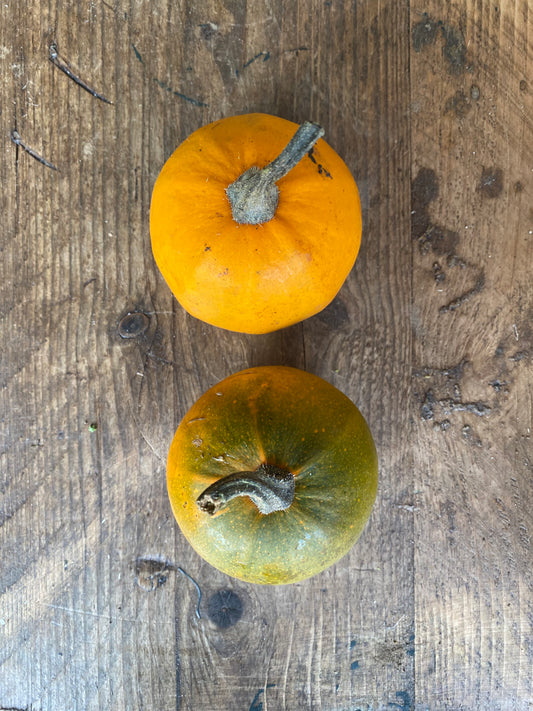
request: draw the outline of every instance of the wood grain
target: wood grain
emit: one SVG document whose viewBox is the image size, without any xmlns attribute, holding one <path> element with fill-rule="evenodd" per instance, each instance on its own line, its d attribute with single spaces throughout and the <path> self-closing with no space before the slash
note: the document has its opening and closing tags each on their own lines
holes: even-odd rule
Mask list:
<svg viewBox="0 0 533 711">
<path fill-rule="evenodd" d="M 531 77 L 531 17 L 526 2 L 507 2 L 500 5 L 469 3 L 443 11 L 439 3 L 427 3 L 419 14 L 412 14 L 411 97 L 414 232 L 413 298 L 415 394 L 419 404 L 415 457 L 418 514 L 416 524 L 415 570 L 426 570 L 426 585 L 416 587 L 416 642 L 425 652 L 416 656 L 416 698 L 429 699 L 439 708 L 527 709 L 533 697 L 530 610 L 533 588 L 530 545 L 532 488 L 531 469 L 531 297 L 533 160 L 531 95 L 524 87 L 525 77 Z"/>
<path fill-rule="evenodd" d="M 112 709 L 180 710 L 267 709 L 490 711 L 531 711 L 533 695 L 533 628 L 531 422 L 533 167 L 532 12 L 527 0 L 429 2 L 232 0 L 123 0 L 34 4 L 23 0 L 0 7 L 1 121 L 5 160 L 1 164 L 3 229 L 0 247 L 0 708 L 33 711 Z M 250 111 L 266 111 L 295 121 L 316 120 L 355 175 L 363 201 L 364 238 L 358 261 L 336 300 L 318 316 L 284 331 L 256 337 L 220 331 L 191 318 L 177 305 L 154 265 L 147 219 L 153 182 L 168 155 L 192 130 L 216 118 Z M 165 488 L 165 456 L 178 421 L 203 391 L 239 368 L 281 363 L 310 370 L 336 385 L 359 405 L 375 436 L 380 456 L 380 490 L 372 518 L 356 547 L 333 568 L 301 584 L 284 587 L 253 586 L 228 578 L 198 558 L 174 524 Z"/>
</svg>

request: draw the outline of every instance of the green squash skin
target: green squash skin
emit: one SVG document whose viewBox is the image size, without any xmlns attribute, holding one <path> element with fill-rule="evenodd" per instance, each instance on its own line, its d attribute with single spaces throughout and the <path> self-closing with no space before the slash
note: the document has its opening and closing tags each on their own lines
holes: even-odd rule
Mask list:
<svg viewBox="0 0 533 711">
<path fill-rule="evenodd" d="M 229 575 L 252 583 L 285 584 L 303 580 L 327 568 L 348 552 L 360 535 L 369 517 L 376 497 L 378 481 L 378 463 L 376 450 L 369 428 L 356 406 L 340 391 L 319 377 L 297 369 L 280 366 L 265 366 L 242 371 L 227 378 L 206 392 L 191 408 L 178 427 L 169 452 L 167 468 L 167 485 L 174 515 L 184 535 L 198 554 L 216 568 Z M 255 470 L 263 461 L 289 470 L 295 475 L 295 498 L 288 509 L 262 515 L 248 497 L 235 498 L 213 517 L 199 510 L 194 501 L 211 483 L 233 472 Z"/>
</svg>

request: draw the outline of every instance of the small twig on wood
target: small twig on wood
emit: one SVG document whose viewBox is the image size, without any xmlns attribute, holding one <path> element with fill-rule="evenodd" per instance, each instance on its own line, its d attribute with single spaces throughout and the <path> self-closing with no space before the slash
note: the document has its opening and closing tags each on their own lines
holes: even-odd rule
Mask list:
<svg viewBox="0 0 533 711">
<path fill-rule="evenodd" d="M 17 146 L 21 148 L 37 161 L 43 165 L 55 171 L 58 171 L 57 167 L 38 154 L 37 152 L 23 142 L 20 135 L 17 130 L 13 130 L 11 134 L 11 141 Z"/>
<path fill-rule="evenodd" d="M 63 62 L 59 57 L 56 44 L 52 43 L 49 47 L 49 59 L 56 67 L 64 73 L 79 86 L 94 97 L 108 104 L 112 105 L 114 103 L 95 90 L 73 72 L 70 68 L 67 63 Z"/>
</svg>

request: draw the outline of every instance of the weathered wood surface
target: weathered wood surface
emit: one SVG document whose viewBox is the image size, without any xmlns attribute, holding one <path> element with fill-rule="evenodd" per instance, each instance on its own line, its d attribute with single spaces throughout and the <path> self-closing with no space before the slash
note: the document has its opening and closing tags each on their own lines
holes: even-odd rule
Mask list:
<svg viewBox="0 0 533 711">
<path fill-rule="evenodd" d="M 2 124 L 1 356 L 0 373 L 0 709 L 43 711 L 99 709 L 193 710 L 398 709 L 525 711 L 533 708 L 533 606 L 531 401 L 533 216 L 533 12 L 527 0 L 441 2 L 229 0 L 117 0 L 91 2 L 7 0 L 1 5 Z M 188 317 L 172 298 L 152 260 L 147 224 L 151 187 L 166 157 L 194 128 L 220 117 L 252 110 L 319 121 L 360 184 L 364 214 L 364 241 L 356 266 L 335 302 L 323 314 L 284 331 L 256 338 L 220 331 Z M 370 423 L 379 448 L 381 480 L 374 513 L 359 543 L 338 565 L 305 583 L 287 587 L 257 587 L 231 580 L 201 561 L 183 539 L 172 519 L 165 488 L 165 457 L 175 426 L 196 398 L 213 383 L 248 365 L 281 363 L 305 368 L 331 381 L 356 402 Z M 142 314 L 128 335 L 122 317 L 131 312 Z M 65 66 L 94 91 L 92 95 L 64 72 Z"/>
</svg>

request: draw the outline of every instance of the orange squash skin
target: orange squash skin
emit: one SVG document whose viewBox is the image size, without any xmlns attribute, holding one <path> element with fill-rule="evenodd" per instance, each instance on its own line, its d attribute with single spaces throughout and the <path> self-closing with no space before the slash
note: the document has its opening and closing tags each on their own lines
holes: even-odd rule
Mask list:
<svg viewBox="0 0 533 711">
<path fill-rule="evenodd" d="M 247 114 L 223 119 L 207 125 L 194 132 L 178 147 L 165 164 L 154 185 L 150 214 L 150 230 L 154 258 L 169 287 L 183 307 L 196 318 L 225 329 L 249 333 L 266 333 L 298 322 L 319 312 L 333 300 L 354 264 L 361 241 L 361 210 L 358 189 L 348 168 L 336 152 L 322 139 L 278 184 L 279 202 L 273 219 L 258 225 L 238 224 L 233 218 L 225 189 L 251 166 L 264 167 L 282 151 L 297 130 L 297 124 L 278 117 L 262 114 Z"/>
<path fill-rule="evenodd" d="M 305 579 L 325 569 L 346 554 L 362 532 L 375 501 L 378 479 L 377 453 L 368 426 L 356 406 L 341 392 L 321 378 L 297 369 L 280 366 L 268 366 L 245 370 L 231 376 L 209 390 L 196 402 L 179 425 L 169 451 L 167 467 L 167 486 L 173 513 L 184 535 L 199 555 L 223 572 L 249 582 L 265 584 L 285 584 Z M 254 470 L 264 462 L 289 470 L 295 476 L 295 495 L 292 504 L 285 510 L 262 515 L 249 497 L 240 497 L 228 502 L 227 506 L 212 517 L 197 508 L 195 500 L 213 482 L 233 472 Z"/>
</svg>

